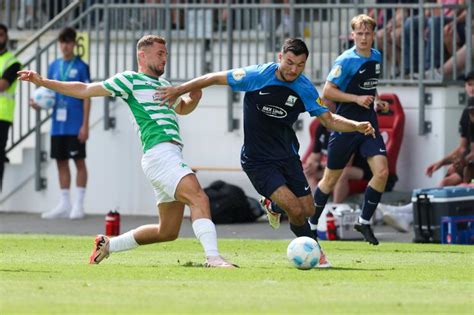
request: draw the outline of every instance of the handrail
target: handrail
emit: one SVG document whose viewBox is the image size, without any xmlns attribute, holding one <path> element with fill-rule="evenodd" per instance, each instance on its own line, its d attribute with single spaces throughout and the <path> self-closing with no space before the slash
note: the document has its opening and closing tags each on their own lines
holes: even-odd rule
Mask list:
<svg viewBox="0 0 474 315">
<path fill-rule="evenodd" d="M 51 27 L 55 24 L 65 16 L 75 9 L 81 4 L 83 0 L 75 0 L 70 4 L 50 21 L 47 23 L 30 38 L 27 42 L 14 52 L 14 55 L 17 57 L 34 43 L 44 34 L 51 29 Z"/>
</svg>

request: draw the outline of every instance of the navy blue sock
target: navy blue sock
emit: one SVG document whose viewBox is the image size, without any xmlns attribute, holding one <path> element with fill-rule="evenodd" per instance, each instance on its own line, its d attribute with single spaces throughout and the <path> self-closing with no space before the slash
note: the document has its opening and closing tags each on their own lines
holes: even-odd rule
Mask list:
<svg viewBox="0 0 474 315">
<path fill-rule="evenodd" d="M 328 200 L 329 196 L 329 194 L 325 194 L 325 193 L 321 191 L 319 187 L 317 187 L 315 194 L 314 192 L 314 196 L 315 206 L 316 210 L 314 215 L 310 217 L 310 222 L 315 225 L 319 224 L 318 223 L 319 218 L 321 215 Z"/>
<path fill-rule="evenodd" d="M 274 202 L 272 200 L 271 205 L 271 210 L 276 213 L 282 214 L 286 214 L 286 212 Z"/>
<path fill-rule="evenodd" d="M 364 205 L 363 203 L 361 218 L 368 221 L 371 219 L 376 210 L 377 206 L 380 201 L 383 192 L 379 192 L 375 190 L 371 187 L 367 186 L 365 193 L 364 200 Z"/>
<path fill-rule="evenodd" d="M 306 219 L 304 225 L 300 226 L 297 226 L 291 223 L 290 224 L 290 228 L 293 233 L 298 237 L 305 236 L 315 239 L 315 235 L 314 234 L 311 230 L 308 221 L 307 223 Z"/>
</svg>

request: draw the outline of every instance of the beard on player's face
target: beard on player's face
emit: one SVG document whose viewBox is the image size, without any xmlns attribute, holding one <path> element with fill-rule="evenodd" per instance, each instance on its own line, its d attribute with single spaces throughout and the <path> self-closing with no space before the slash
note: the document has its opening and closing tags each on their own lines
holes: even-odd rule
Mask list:
<svg viewBox="0 0 474 315">
<path fill-rule="evenodd" d="M 158 77 L 159 77 L 164 74 L 164 67 L 162 68 L 161 69 L 156 66 L 152 65 L 148 65 L 148 69 Z"/>
</svg>

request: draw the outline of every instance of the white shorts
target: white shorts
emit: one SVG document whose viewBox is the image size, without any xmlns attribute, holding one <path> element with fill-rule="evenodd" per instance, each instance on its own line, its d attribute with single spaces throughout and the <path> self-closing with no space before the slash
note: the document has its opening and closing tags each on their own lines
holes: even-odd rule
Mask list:
<svg viewBox="0 0 474 315">
<path fill-rule="evenodd" d="M 175 196 L 176 189 L 181 179 L 185 176 L 193 172 L 189 166 L 184 162 L 182 154 L 182 148 L 178 145 L 168 142 L 164 142 L 156 145 L 147 151 L 142 158 L 142 168 L 146 176 L 151 183 L 154 189 L 157 202 L 157 206 L 161 203 L 176 201 Z"/>
</svg>

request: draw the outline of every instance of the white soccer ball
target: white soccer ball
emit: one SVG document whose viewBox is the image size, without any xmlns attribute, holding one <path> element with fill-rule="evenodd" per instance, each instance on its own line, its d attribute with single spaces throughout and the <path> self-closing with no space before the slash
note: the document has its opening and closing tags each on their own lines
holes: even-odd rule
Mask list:
<svg viewBox="0 0 474 315">
<path fill-rule="evenodd" d="M 44 87 L 38 87 L 33 93 L 33 100 L 40 108 L 44 109 L 48 109 L 52 108 L 55 104 L 55 92 L 51 90 Z"/>
<path fill-rule="evenodd" d="M 289 243 L 287 250 L 287 255 L 288 259 L 293 265 L 299 269 L 303 270 L 307 270 L 315 267 L 319 262 L 320 257 L 321 253 L 320 248 L 317 242 L 313 238 L 303 236 L 296 238 Z"/>
</svg>

